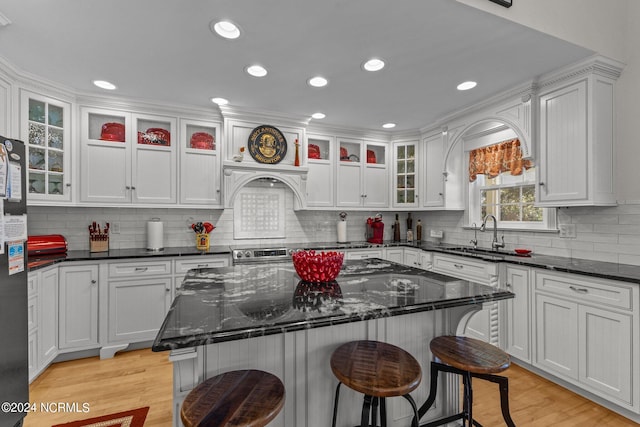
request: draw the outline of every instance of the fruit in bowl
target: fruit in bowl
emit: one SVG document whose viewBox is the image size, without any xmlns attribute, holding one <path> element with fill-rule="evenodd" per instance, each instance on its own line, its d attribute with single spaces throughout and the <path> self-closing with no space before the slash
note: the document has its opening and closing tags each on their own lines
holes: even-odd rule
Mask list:
<svg viewBox="0 0 640 427">
<path fill-rule="evenodd" d="M 302 280 L 315 283 L 322 282 L 328 282 L 334 280 L 338 275 L 342 266 L 344 258 L 344 253 L 332 251 L 326 252 L 318 252 L 311 250 L 309 251 L 297 251 L 292 254 L 292 258 L 295 270 Z"/>
</svg>

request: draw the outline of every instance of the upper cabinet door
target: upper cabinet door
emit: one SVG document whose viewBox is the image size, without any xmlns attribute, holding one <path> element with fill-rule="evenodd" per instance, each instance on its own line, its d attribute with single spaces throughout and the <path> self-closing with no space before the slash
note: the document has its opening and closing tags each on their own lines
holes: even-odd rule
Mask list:
<svg viewBox="0 0 640 427">
<path fill-rule="evenodd" d="M 220 157 L 219 151 L 221 146 L 220 135 L 220 123 L 214 122 L 181 119 L 180 124 L 180 136 L 179 140 L 180 148 L 179 198 L 181 204 L 190 204 L 214 207 L 220 207 L 222 203 L 220 183 L 221 178 Z"/>
<path fill-rule="evenodd" d="M 335 138 L 331 136 L 309 134 L 307 137 L 307 166 L 309 170 L 307 178 L 307 205 L 310 207 L 333 207 L 335 203 L 334 193 L 335 167 L 334 153 L 335 149 Z"/>
<path fill-rule="evenodd" d="M 394 207 L 414 207 L 419 205 L 418 200 L 418 173 L 417 162 L 418 158 L 417 153 L 418 146 L 417 141 L 412 142 L 397 142 L 393 144 L 394 162 L 393 183 L 393 203 Z"/>
<path fill-rule="evenodd" d="M 364 147 L 365 151 L 363 154 L 363 170 L 362 185 L 364 194 L 363 201 L 363 207 L 389 208 L 389 195 L 390 187 L 389 183 L 388 152 L 388 145 L 385 143 L 378 143 L 366 141 Z"/>
<path fill-rule="evenodd" d="M 21 95 L 21 129 L 20 138 L 25 142 L 27 154 L 28 201 L 66 202 L 71 200 L 71 172 L 70 168 L 71 138 L 71 104 L 57 99 L 22 90 Z"/>
<path fill-rule="evenodd" d="M 422 201 L 424 207 L 444 207 L 445 203 L 444 194 L 444 174 L 443 176 L 444 165 L 445 143 L 440 133 L 431 136 L 423 138 L 422 144 L 424 160 L 424 174 L 423 197 Z"/>
<path fill-rule="evenodd" d="M 337 206 L 342 207 L 370 207 L 389 208 L 389 174 L 387 148 L 387 144 L 346 138 L 338 138 L 339 153 L 336 188 Z"/>
</svg>

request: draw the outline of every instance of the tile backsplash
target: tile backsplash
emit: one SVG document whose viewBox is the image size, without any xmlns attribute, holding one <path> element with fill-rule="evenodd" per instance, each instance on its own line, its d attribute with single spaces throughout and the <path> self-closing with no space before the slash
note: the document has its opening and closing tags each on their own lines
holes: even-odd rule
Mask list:
<svg viewBox="0 0 640 427">
<path fill-rule="evenodd" d="M 234 210 L 188 209 L 157 208 L 153 209 L 130 208 L 51 207 L 29 206 L 28 231 L 30 235 L 47 234 L 63 234 L 68 241 L 70 250 L 89 250 L 89 244 L 87 227 L 93 221 L 118 225 L 121 233 L 110 235 L 110 249 L 146 248 L 146 221 L 157 217 L 164 222 L 164 247 L 178 247 L 195 245 L 195 236 L 189 225 L 196 221 L 210 222 L 217 227 L 211 234 L 211 245 L 268 245 L 288 243 L 329 242 L 337 240 L 336 223 L 339 219 L 339 211 L 293 211 L 293 195 L 287 195 L 285 210 L 285 238 L 265 239 L 258 235 L 253 239 L 234 240 Z M 504 233 L 507 251 L 522 246 L 540 254 L 640 265 L 640 204 L 624 204 L 614 207 L 586 207 L 558 209 L 558 224 L 575 224 L 576 238 L 560 238 L 558 232 L 499 231 L 500 236 Z M 463 228 L 463 213 L 443 211 L 417 212 L 412 212 L 414 228 L 418 218 L 422 220 L 425 240 L 436 242 L 438 240 L 429 237 L 429 230 L 441 230 L 445 233 L 441 242 L 468 245 L 474 234 L 473 230 Z M 347 240 L 352 241 L 364 241 L 367 218 L 376 215 L 375 211 L 347 211 Z M 395 212 L 382 212 L 385 225 L 385 241 L 393 237 L 392 225 L 395 219 Z M 490 247 L 492 232 L 478 233 L 478 246 Z M 402 236 L 406 236 L 406 212 L 400 212 Z"/>
</svg>

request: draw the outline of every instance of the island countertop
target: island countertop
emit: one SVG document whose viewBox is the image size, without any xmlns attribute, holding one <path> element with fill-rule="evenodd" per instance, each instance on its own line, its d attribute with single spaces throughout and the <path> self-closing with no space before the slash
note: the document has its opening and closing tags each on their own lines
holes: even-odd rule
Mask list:
<svg viewBox="0 0 640 427">
<path fill-rule="evenodd" d="M 152 346 L 153 351 L 171 350 L 287 332 L 425 311 L 480 304 L 511 298 L 513 294 L 504 290 L 446 276 L 378 259 L 345 261 L 339 276 L 333 282 L 317 284 L 301 281 L 291 263 L 276 264 L 240 265 L 232 267 L 195 269 L 188 272 Z"/>
</svg>

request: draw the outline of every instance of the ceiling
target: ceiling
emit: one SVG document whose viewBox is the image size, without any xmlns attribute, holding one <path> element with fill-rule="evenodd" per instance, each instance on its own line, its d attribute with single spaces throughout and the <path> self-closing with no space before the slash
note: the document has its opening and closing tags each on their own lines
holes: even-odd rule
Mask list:
<svg viewBox="0 0 640 427">
<path fill-rule="evenodd" d="M 190 106 L 218 109 L 210 100 L 213 96 L 227 98 L 232 109 L 290 115 L 297 118 L 323 111 L 327 117 L 314 123 L 333 126 L 379 130 L 384 122 L 398 123 L 391 132 L 415 130 L 432 123 L 445 114 L 480 101 L 551 70 L 590 56 L 593 52 L 451 0 L 315 0 L 132 0 L 0 0 L 0 10 L 12 23 L 0 29 L 0 55 L 18 69 L 88 94 L 108 94 L 92 85 L 94 79 L 108 80 L 118 86 L 111 95 Z M 243 31 L 240 39 L 226 40 L 210 32 L 210 22 L 224 18 L 237 23 Z M 383 58 L 387 66 L 376 73 L 362 71 L 361 64 L 371 57 Z M 261 79 L 245 74 L 245 67 L 256 62 L 267 68 L 269 74 Z M 314 75 L 326 76 L 330 83 L 325 88 L 311 88 L 305 81 Z M 477 88 L 463 92 L 455 90 L 457 84 L 466 80 L 478 81 Z"/>
</svg>

